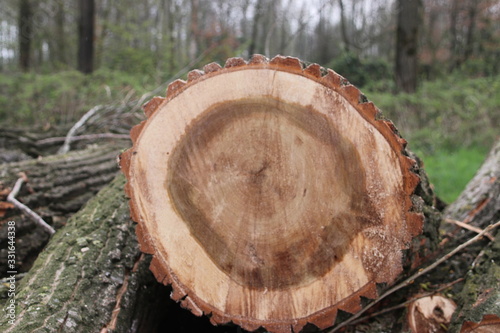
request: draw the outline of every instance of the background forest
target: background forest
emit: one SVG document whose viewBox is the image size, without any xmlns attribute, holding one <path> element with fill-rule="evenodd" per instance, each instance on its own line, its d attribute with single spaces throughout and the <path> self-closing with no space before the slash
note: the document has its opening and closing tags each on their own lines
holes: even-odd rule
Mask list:
<svg viewBox="0 0 500 333">
<path fill-rule="evenodd" d="M 223 64 L 227 58 L 238 56 L 247 58 L 256 52 L 270 57 L 279 54 L 297 57 L 335 70 L 361 89 L 396 125 L 415 151 L 422 157 L 439 195 L 446 201 L 452 201 L 472 176 L 499 133 L 500 113 L 500 1 L 496 0 L 240 0 L 129 0 L 75 1 L 53 0 L 3 0 L 0 16 L 0 127 L 24 127 L 48 131 L 54 128 L 68 128 L 93 106 L 135 100 L 175 79 L 185 77 L 188 71 L 213 61 Z M 404 46 L 415 63 L 415 73 L 408 72 L 408 68 L 397 64 Z M 409 50 L 400 34 L 405 26 L 414 32 Z M 410 78 L 414 85 L 407 86 L 398 79 L 402 73 Z"/>
</svg>

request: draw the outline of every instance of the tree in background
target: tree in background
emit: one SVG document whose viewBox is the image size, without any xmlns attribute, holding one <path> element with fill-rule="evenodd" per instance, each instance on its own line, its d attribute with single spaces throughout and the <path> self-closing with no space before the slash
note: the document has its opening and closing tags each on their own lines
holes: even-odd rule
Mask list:
<svg viewBox="0 0 500 333">
<path fill-rule="evenodd" d="M 79 0 L 79 8 L 80 14 L 78 24 L 78 70 L 87 74 L 93 72 L 94 46 L 94 33 L 95 11 L 95 7 L 94 0 Z"/>
<path fill-rule="evenodd" d="M 19 19 L 18 23 L 19 35 L 19 61 L 20 67 L 23 71 L 27 71 L 30 69 L 31 55 L 32 28 L 32 23 L 33 15 L 32 6 L 29 0 L 19 0 Z"/>
<path fill-rule="evenodd" d="M 428 78 L 436 78 L 450 70 L 466 70 L 477 75 L 494 75 L 499 72 L 500 8 L 497 0 L 310 0 L 216 0 L 211 1 L 189 0 L 122 0 L 82 1 L 46 0 L 42 1 L 22 0 L 3 0 L 0 15 L 0 71 L 6 72 L 28 67 L 38 73 L 73 68 L 88 72 L 99 68 L 132 73 L 143 73 L 159 80 L 168 79 L 186 67 L 192 68 L 211 61 L 223 62 L 227 57 L 238 56 L 248 57 L 255 52 L 271 57 L 277 54 L 293 56 L 329 67 L 342 62 L 347 65 L 339 72 L 358 85 L 363 85 L 351 73 L 355 64 L 361 64 L 360 73 L 370 71 L 366 64 L 380 63 L 385 69 L 387 64 L 396 64 L 396 51 L 399 64 L 391 67 L 381 77 L 379 69 L 363 82 L 384 81 L 378 88 L 393 90 L 394 69 L 399 71 L 398 84 L 400 88 L 407 79 L 401 74 L 416 78 L 415 73 L 403 68 L 418 59 L 421 65 L 419 75 L 424 71 Z M 413 13 L 415 4 L 422 8 L 423 24 L 416 26 L 419 16 L 411 14 L 404 19 L 405 8 Z M 417 35 L 410 25 L 417 28 Z M 395 35 L 399 36 L 397 46 Z M 89 12 L 93 4 L 93 13 Z"/>
<path fill-rule="evenodd" d="M 417 71 L 418 63 L 418 47 L 419 27 L 422 22 L 422 0 L 398 0 L 397 5 L 397 20 L 396 43 L 396 60 L 395 73 L 397 90 L 412 93 L 416 91 L 418 75 Z"/>
</svg>

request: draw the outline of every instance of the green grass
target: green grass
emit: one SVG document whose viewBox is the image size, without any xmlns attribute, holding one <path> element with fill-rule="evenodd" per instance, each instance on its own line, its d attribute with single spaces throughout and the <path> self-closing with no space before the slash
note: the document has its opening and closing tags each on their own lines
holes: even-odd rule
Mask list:
<svg viewBox="0 0 500 333">
<path fill-rule="evenodd" d="M 452 203 L 464 189 L 466 185 L 472 178 L 484 160 L 487 154 L 484 150 L 475 148 L 464 148 L 452 152 L 445 150 L 437 151 L 433 154 L 427 154 L 423 152 L 416 152 L 419 157 L 424 161 L 424 168 L 428 175 L 438 197 L 447 203 Z"/>
</svg>

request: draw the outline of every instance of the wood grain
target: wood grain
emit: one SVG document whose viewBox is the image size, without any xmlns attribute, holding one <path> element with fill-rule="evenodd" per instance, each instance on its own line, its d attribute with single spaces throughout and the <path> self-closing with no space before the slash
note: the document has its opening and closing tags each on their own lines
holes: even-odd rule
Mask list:
<svg viewBox="0 0 500 333">
<path fill-rule="evenodd" d="M 423 217 L 413 210 L 411 197 L 419 179 L 412 170 L 414 161 L 405 156 L 405 141 L 401 139 L 390 122 L 374 119 L 379 111 L 339 75 L 313 65 L 304 70 L 297 59 L 280 57 L 269 61 L 257 55 L 246 66 L 243 60 L 228 60 L 225 68 L 211 64 L 204 67 L 205 73 L 193 72 L 188 82 L 178 81 L 171 86 L 165 99 L 157 99 L 146 107 L 149 119 L 133 131 L 134 146 L 122 155 L 122 167 L 128 179 L 126 190 L 131 199 L 132 218 L 139 223 L 138 234 L 144 251 L 155 254 L 151 268 L 160 282 L 173 284 L 173 297 L 196 314 L 211 314 L 211 321 L 216 324 L 232 321 L 250 330 L 263 326 L 270 331 L 283 332 L 298 331 L 309 322 L 323 328 L 333 325 L 338 309 L 353 313 L 360 309 L 360 296 L 376 298 L 375 283 L 392 283 L 402 271 L 402 250 L 408 248 L 412 238 L 421 232 Z"/>
</svg>

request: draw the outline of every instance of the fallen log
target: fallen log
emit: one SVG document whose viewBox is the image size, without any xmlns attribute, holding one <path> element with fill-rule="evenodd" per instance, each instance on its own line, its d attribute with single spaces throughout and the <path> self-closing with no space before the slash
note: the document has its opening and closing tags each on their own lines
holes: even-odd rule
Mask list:
<svg viewBox="0 0 500 333">
<path fill-rule="evenodd" d="M 248 330 L 263 328 L 275 332 L 298 332 L 309 323 L 323 329 L 333 325 L 339 310 L 354 314 L 361 309 L 361 297 L 377 299 L 377 284 L 391 284 L 405 274 L 403 267 L 415 268 L 425 256 L 416 256 L 423 247 L 428 251 L 422 231 L 425 209 L 425 202 L 418 194 L 418 166 L 405 149 L 406 144 L 389 121 L 381 119 L 379 112 L 357 89 L 336 73 L 314 64 L 304 68 L 298 59 L 277 57 L 269 61 L 261 56 L 255 56 L 247 63 L 240 58 L 229 59 L 224 68 L 212 63 L 188 75 L 188 82 L 177 80 L 169 86 L 166 98 L 156 97 L 144 107 L 148 120 L 133 128 L 131 135 L 135 146 L 121 156 L 121 165 L 128 180 L 126 190 L 130 198 L 132 218 L 138 222 L 137 232 L 142 251 L 153 255 L 151 268 L 159 282 L 173 286 L 172 297 L 196 315 L 208 315 L 213 324 L 235 323 Z M 427 219 L 426 228 L 435 235 L 436 220 Z M 403 258 L 403 253 L 415 260 L 409 266 Z"/>
<path fill-rule="evenodd" d="M 17 237 L 16 256 L 18 271 L 25 272 L 29 270 L 36 257 L 46 244 L 49 238 L 49 234 L 39 227 L 33 219 L 7 201 L 7 197 L 19 177 L 20 172 L 25 175 L 26 180 L 16 198 L 53 228 L 58 229 L 66 224 L 67 218 L 77 211 L 104 186 L 108 184 L 115 176 L 118 171 L 116 159 L 121 149 L 120 145 L 114 145 L 91 146 L 88 149 L 77 151 L 64 155 L 58 155 L 3 164 L 0 165 L 0 217 L 0 235 L 7 235 L 8 221 L 16 221 Z M 1 237 L 0 242 L 0 267 L 6 267 L 7 254 L 6 237 Z M 0 277 L 5 275 L 6 271 L 2 270 Z"/>
<path fill-rule="evenodd" d="M 149 321 L 140 319 L 143 316 L 149 319 L 154 318 L 150 311 L 145 311 L 137 305 L 159 302 L 167 298 L 166 290 L 158 290 L 156 284 L 151 284 L 151 274 L 146 274 L 149 258 L 140 255 L 135 238 L 133 225 L 129 219 L 128 210 L 122 191 L 124 181 L 121 175 L 98 195 L 82 210 L 71 218 L 67 225 L 53 237 L 30 271 L 23 279 L 14 298 L 16 303 L 12 316 L 2 316 L 0 323 L 3 332 L 105 332 L 125 332 L 139 322 L 143 325 L 147 325 Z M 149 323 L 152 332 L 155 327 L 153 323 Z M 122 306 L 128 310 L 121 312 Z M 149 295 L 149 299 L 144 299 L 145 295 Z M 145 289 L 150 286 L 152 290 Z M 138 299 L 142 300 L 137 304 Z"/>
<path fill-rule="evenodd" d="M 159 332 L 166 329 L 182 332 L 202 331 L 209 332 L 242 332 L 236 326 L 212 326 L 206 317 L 195 317 L 183 310 L 168 297 L 171 292 L 174 299 L 183 301 L 184 306 L 189 305 L 176 289 L 172 290 L 155 281 L 147 268 L 152 257 L 148 255 L 141 256 L 133 232 L 134 226 L 129 217 L 125 198 L 122 193 L 124 179 L 120 175 L 112 184 L 104 189 L 76 215 L 53 237 L 33 268 L 23 279 L 17 291 L 17 308 L 15 326 L 10 326 L 6 317 L 0 318 L 0 325 L 14 332 L 20 331 L 111 332 Z M 411 172 L 419 175 L 420 181 L 411 196 L 413 211 L 424 213 L 423 233 L 413 238 L 407 248 L 401 251 L 401 270 L 397 278 L 406 278 L 422 263 L 428 262 L 435 258 L 438 238 L 437 225 L 441 220 L 441 214 L 433 207 L 435 200 L 423 170 L 417 164 L 412 166 Z M 394 312 L 390 316 L 370 318 L 358 326 L 374 330 L 402 330 L 404 315 L 400 312 Z M 385 307 L 389 301 L 396 302 L 408 296 L 406 290 L 387 298 L 380 306 Z M 154 103 L 163 103 L 163 99 L 156 98 L 145 108 L 148 114 L 157 109 Z M 337 317 L 337 323 L 349 317 L 340 307 Z M 272 305 L 279 311 L 285 304 L 277 302 Z M 390 286 L 378 285 L 381 294 Z M 140 226 L 137 232 L 141 238 L 146 236 Z M 152 267 L 158 275 L 158 266 L 153 262 Z M 261 173 L 269 177 L 269 170 L 264 169 Z M 326 295 L 315 294 L 313 301 Z M 304 331 L 308 331 L 314 326 L 307 324 Z M 332 324 L 333 320 L 327 313 L 328 323 Z M 365 302 L 362 297 L 358 305 L 363 306 Z M 180 92 L 174 89 L 177 83 L 169 91 Z M 258 180 L 258 172 L 252 176 Z M 378 297 L 372 293 L 371 298 Z M 490 316 L 485 319 L 491 321 Z M 144 251 L 144 238 L 142 246 Z"/>
</svg>

